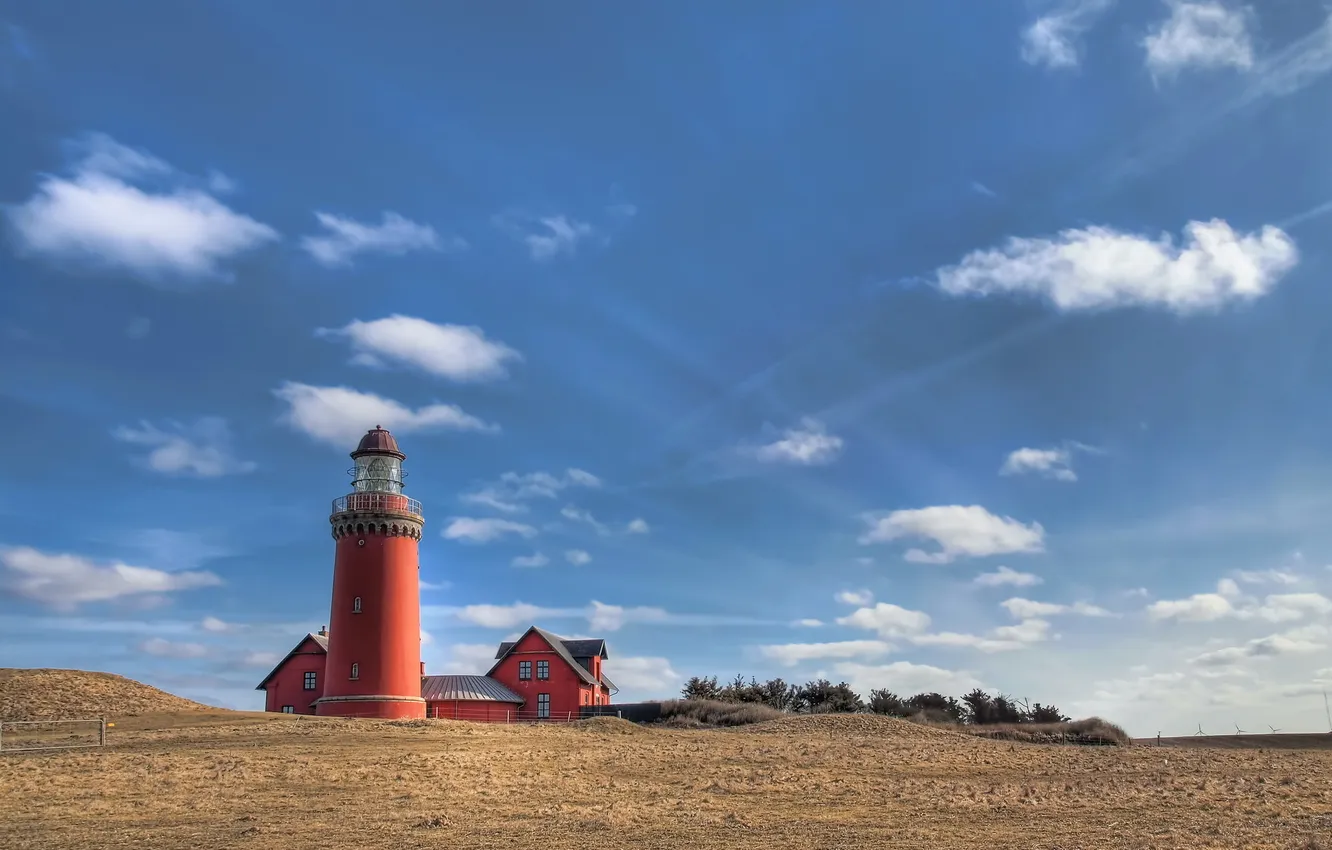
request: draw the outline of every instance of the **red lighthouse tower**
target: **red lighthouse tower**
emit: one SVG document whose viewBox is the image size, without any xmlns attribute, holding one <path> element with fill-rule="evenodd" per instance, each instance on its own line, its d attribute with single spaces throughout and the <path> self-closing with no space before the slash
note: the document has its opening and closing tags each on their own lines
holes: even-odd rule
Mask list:
<svg viewBox="0 0 1332 850">
<path fill-rule="evenodd" d="M 317 715 L 389 718 L 424 718 L 426 706 L 421 693 L 419 571 L 418 548 L 424 522 L 419 502 L 403 495 L 402 461 L 406 458 L 389 432 L 377 426 L 363 437 L 354 453 L 353 492 L 334 501 L 330 520 L 336 548 L 325 682 L 322 698 L 316 701 Z"/>
</svg>

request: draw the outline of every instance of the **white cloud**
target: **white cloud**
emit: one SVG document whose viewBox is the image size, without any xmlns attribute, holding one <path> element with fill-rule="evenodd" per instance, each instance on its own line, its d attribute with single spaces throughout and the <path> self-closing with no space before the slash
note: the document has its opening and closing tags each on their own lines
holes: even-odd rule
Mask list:
<svg viewBox="0 0 1332 850">
<path fill-rule="evenodd" d="M 511 562 L 512 567 L 527 568 L 535 568 L 544 566 L 548 564 L 549 560 L 547 556 L 540 552 L 536 552 L 529 556 L 517 556 Z"/>
<path fill-rule="evenodd" d="M 889 642 L 878 640 L 853 640 L 849 641 L 818 643 L 801 643 L 760 646 L 759 651 L 763 657 L 773 660 L 782 665 L 790 667 L 812 660 L 870 658 L 886 654 L 895 649 Z"/>
<path fill-rule="evenodd" d="M 987 653 L 1007 652 L 1022 649 L 1034 643 L 1038 643 L 1048 639 L 1050 625 L 1047 621 L 1039 619 L 1027 619 L 1015 625 L 996 627 L 987 635 L 951 632 L 932 633 L 909 636 L 909 640 L 916 645 L 974 649 Z"/>
<path fill-rule="evenodd" d="M 879 602 L 872 607 L 863 607 L 846 616 L 837 619 L 837 624 L 875 631 L 883 638 L 896 638 L 918 634 L 925 631 L 931 625 L 931 618 L 925 613 L 906 609 L 890 603 Z"/>
<path fill-rule="evenodd" d="M 980 574 L 973 580 L 975 584 L 986 587 L 997 587 L 1002 586 L 1025 587 L 1037 585 L 1043 583 L 1043 579 L 1035 574 L 1017 571 L 1001 565 L 993 572 Z"/>
<path fill-rule="evenodd" d="M 434 640 L 433 636 L 428 632 L 423 629 L 420 632 L 420 643 L 423 645 L 428 645 L 433 644 Z"/>
<path fill-rule="evenodd" d="M 475 675 L 485 675 L 494 664 L 498 646 L 494 644 L 455 644 L 450 647 L 448 673 L 452 674 Z"/>
<path fill-rule="evenodd" d="M 1148 605 L 1146 611 L 1149 618 L 1153 620 L 1165 620 L 1172 619 L 1184 621 L 1204 622 L 1217 620 L 1234 614 L 1235 610 L 1226 596 L 1220 593 L 1202 593 L 1180 600 L 1159 600 Z"/>
<path fill-rule="evenodd" d="M 636 534 L 646 534 L 650 532 L 650 526 L 643 518 L 637 518 L 628 523 L 626 530 L 627 533 Z"/>
<path fill-rule="evenodd" d="M 483 505 L 508 513 L 521 513 L 529 510 L 525 502 L 540 498 L 555 498 L 558 493 L 570 487 L 598 488 L 601 484 L 599 477 L 580 469 L 572 468 L 566 470 L 562 477 L 545 472 L 525 473 L 507 472 L 502 474 L 498 481 L 484 485 L 475 491 L 461 495 L 462 500 L 469 503 Z"/>
<path fill-rule="evenodd" d="M 858 591 L 842 591 L 836 594 L 835 599 L 839 602 L 846 604 L 860 607 L 867 606 L 873 602 L 873 593 L 867 589 L 863 589 Z"/>
<path fill-rule="evenodd" d="M 512 628 L 525 625 L 529 626 L 544 615 L 549 615 L 551 610 L 527 603 L 517 602 L 511 605 L 478 604 L 465 606 L 458 611 L 456 615 L 462 621 L 489 628 Z"/>
<path fill-rule="evenodd" d="M 537 529 L 529 525 L 500 518 L 482 518 L 456 517 L 451 519 L 441 534 L 447 539 L 473 543 L 487 543 L 508 535 L 516 535 L 523 538 L 531 538 L 537 534 Z"/>
<path fill-rule="evenodd" d="M 842 438 L 827 432 L 826 428 L 820 421 L 810 418 L 804 418 L 798 427 L 785 430 L 780 439 L 755 449 L 755 455 L 761 461 L 771 463 L 785 463 L 799 465 L 820 465 L 832 462 L 841 453 L 844 443 Z"/>
<path fill-rule="evenodd" d="M 379 224 L 367 224 L 320 211 L 314 214 L 325 231 L 322 235 L 301 237 L 300 246 L 318 262 L 326 267 L 348 266 L 356 255 L 366 253 L 378 253 L 396 256 L 419 250 L 460 250 L 467 247 L 466 242 L 458 237 L 442 240 L 433 227 L 416 223 L 394 212 L 385 211 Z"/>
<path fill-rule="evenodd" d="M 1208 222 L 1191 221 L 1185 228 L 1186 242 L 1178 247 L 1168 233 L 1155 240 L 1105 227 L 1065 230 L 1055 238 L 1013 238 L 1000 248 L 972 251 L 956 265 L 939 269 L 936 284 L 949 295 L 1027 294 L 1045 298 L 1062 312 L 1132 306 L 1164 308 L 1182 315 L 1218 308 L 1227 303 L 1252 301 L 1269 293 L 1300 257 L 1294 241 L 1282 230 L 1269 224 L 1256 233 L 1237 234 L 1226 222 L 1216 218 Z"/>
<path fill-rule="evenodd" d="M 669 660 L 663 657 L 630 657 L 609 657 L 604 665 L 605 674 L 620 688 L 621 700 L 626 693 L 636 694 L 644 698 L 658 698 L 674 694 L 679 688 L 683 678 L 673 669 Z"/>
<path fill-rule="evenodd" d="M 208 194 L 188 186 L 186 180 L 160 159 L 117 143 L 106 135 L 94 134 L 82 143 L 83 158 L 76 163 L 69 178 L 44 174 L 32 199 L 6 210 L 21 250 L 58 259 L 80 260 L 129 270 L 149 279 L 162 276 L 202 278 L 219 276 L 220 263 L 279 238 L 275 229 L 234 211 Z M 157 184 L 161 192 L 141 187 L 147 183 Z"/>
<path fill-rule="evenodd" d="M 1191 2 L 1187 0 L 1165 0 L 1170 9 L 1170 16 L 1142 40 L 1146 64 L 1153 77 L 1170 77 L 1186 69 L 1214 69 L 1228 67 L 1248 70 L 1254 67 L 1254 52 L 1248 28 L 1248 10 L 1212 0 L 1205 2 Z"/>
<path fill-rule="evenodd" d="M 1249 641 L 1244 644 L 1207 652 L 1192 658 L 1190 663 L 1206 667 L 1220 667 L 1229 666 L 1251 658 L 1262 658 L 1293 654 L 1321 652 L 1327 648 L 1325 643 L 1317 642 L 1292 636 L 1288 634 L 1275 634 Z"/>
<path fill-rule="evenodd" d="M 1146 611 L 1150 619 L 1206 622 L 1229 618 L 1244 620 L 1259 620 L 1275 623 L 1290 622 L 1306 618 L 1332 614 L 1332 601 L 1321 594 L 1312 592 L 1268 595 L 1261 600 L 1243 596 L 1238 585 L 1230 578 L 1219 580 L 1216 593 L 1196 594 L 1182 600 L 1162 600 L 1148 605 Z"/>
<path fill-rule="evenodd" d="M 589 553 L 584 550 L 572 549 L 565 552 L 565 558 L 570 564 L 577 565 L 587 565 L 592 559 Z"/>
<path fill-rule="evenodd" d="M 1028 63 L 1056 69 L 1075 68 L 1080 64 L 1078 41 L 1108 7 L 1112 5 L 1113 0 L 1069 0 L 1050 13 L 1039 17 L 1024 29 L 1021 36 L 1021 57 Z"/>
<path fill-rule="evenodd" d="M 1070 465 L 1071 461 L 1070 452 L 1064 449 L 1043 449 L 1021 448 L 1009 453 L 999 471 L 1004 476 L 1033 473 L 1056 480 L 1070 482 L 1076 481 L 1077 477 Z"/>
<path fill-rule="evenodd" d="M 233 454 L 231 432 L 225 420 L 217 417 L 202 417 L 191 425 L 174 422 L 168 423 L 165 430 L 142 421 L 139 428 L 122 427 L 113 432 L 116 439 L 131 444 L 150 447 L 151 451 L 141 460 L 149 469 L 166 474 L 209 477 L 249 473 L 256 468 L 256 463 L 239 459 Z"/>
<path fill-rule="evenodd" d="M 282 659 L 282 655 L 272 652 L 257 651 L 244 654 L 241 659 L 242 666 L 260 668 L 273 668 Z"/>
<path fill-rule="evenodd" d="M 401 434 L 445 430 L 495 432 L 499 428 L 467 413 L 455 405 L 436 403 L 413 410 L 394 400 L 344 387 L 321 387 L 288 381 L 275 391 L 274 395 L 289 406 L 280 421 L 315 439 L 344 450 L 353 449 L 367 430 L 378 425 Z"/>
<path fill-rule="evenodd" d="M 626 607 L 607 604 L 593 600 L 584 613 L 590 629 L 594 631 L 617 631 L 628 623 L 663 623 L 672 619 L 671 615 L 661 608 L 645 606 Z"/>
<path fill-rule="evenodd" d="M 941 547 L 939 552 L 928 553 L 918 549 L 909 550 L 905 556 L 908 561 L 920 563 L 948 563 L 959 557 L 981 557 L 1000 554 L 1043 551 L 1044 530 L 1039 523 L 1024 524 L 1009 517 L 996 516 L 980 506 L 949 505 L 897 511 L 886 514 L 868 514 L 863 517 L 871 528 L 858 539 L 861 544 L 886 542 L 905 537 L 919 537 L 933 540 Z"/>
<path fill-rule="evenodd" d="M 204 657 L 209 654 L 208 648 L 202 644 L 189 642 L 177 642 L 169 641 L 159 637 L 153 637 L 142 642 L 136 647 L 140 651 L 154 656 L 180 659 L 191 659 Z"/>
<path fill-rule="evenodd" d="M 916 664 L 904 661 L 882 665 L 870 665 L 853 662 L 837 663 L 833 668 L 836 675 L 844 678 L 859 693 L 867 695 L 874 689 L 886 689 L 902 696 L 924 692 L 936 692 L 946 694 L 964 694 L 977 687 L 984 687 L 983 683 L 969 672 L 949 670 L 933 666 Z"/>
<path fill-rule="evenodd" d="M 430 374 L 456 381 L 484 381 L 506 377 L 508 362 L 522 359 L 520 353 L 501 342 L 489 339 L 480 327 L 434 323 L 420 318 L 394 314 L 384 318 L 368 321 L 354 320 L 341 329 L 320 328 L 316 332 L 317 336 L 347 339 L 356 353 L 352 363 L 379 368 L 393 362 L 420 369 Z"/>
<path fill-rule="evenodd" d="M 200 622 L 200 627 L 205 631 L 216 633 L 223 633 L 234 630 L 235 626 L 212 616 L 207 616 Z"/>
<path fill-rule="evenodd" d="M 561 515 L 570 520 L 588 525 L 592 528 L 600 535 L 604 536 L 609 534 L 609 530 L 604 524 L 600 522 L 588 511 L 576 507 L 572 505 L 567 505 L 561 511 Z"/>
<path fill-rule="evenodd" d="M 797 627 L 814 628 L 821 627 L 825 624 L 820 620 L 813 618 L 803 618 L 795 621 L 792 625 Z"/>
<path fill-rule="evenodd" d="M 1081 601 L 1070 604 L 1060 604 L 1034 601 L 1015 596 L 1000 603 L 1012 617 L 1022 620 L 1040 618 L 1063 614 L 1071 614 L 1092 617 L 1107 617 L 1112 616 L 1111 612 L 1103 608 Z"/>
<path fill-rule="evenodd" d="M 13 594 L 66 611 L 73 610 L 81 604 L 160 596 L 169 593 L 222 585 L 222 580 L 213 573 L 205 571 L 170 572 L 113 562 L 103 565 L 73 554 L 47 554 L 29 547 L 0 549 L 0 585 Z"/>
</svg>

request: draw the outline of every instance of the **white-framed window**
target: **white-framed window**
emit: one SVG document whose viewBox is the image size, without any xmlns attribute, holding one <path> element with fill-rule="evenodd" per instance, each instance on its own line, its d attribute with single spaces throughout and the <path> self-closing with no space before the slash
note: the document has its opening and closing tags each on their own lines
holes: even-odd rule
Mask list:
<svg viewBox="0 0 1332 850">
<path fill-rule="evenodd" d="M 352 611 L 354 614 L 358 614 L 362 612 L 362 598 L 358 596 L 354 598 L 352 606 Z"/>
<path fill-rule="evenodd" d="M 537 709 L 537 714 L 538 718 L 550 718 L 550 694 L 546 693 L 538 694 Z"/>
<path fill-rule="evenodd" d="M 281 707 L 281 712 L 290 714 L 294 713 L 294 705 L 285 705 Z"/>
<path fill-rule="evenodd" d="M 532 661 L 519 661 L 519 680 L 531 680 L 532 676 Z"/>
<path fill-rule="evenodd" d="M 349 678 L 352 680 L 356 680 L 359 679 L 359 663 L 352 663 L 351 665 Z"/>
<path fill-rule="evenodd" d="M 550 666 L 549 661 L 540 660 L 536 662 L 536 676 L 538 680 L 549 680 L 550 676 Z"/>
<path fill-rule="evenodd" d="M 317 672 L 313 671 L 306 671 L 304 674 L 303 686 L 305 690 L 317 690 Z"/>
</svg>

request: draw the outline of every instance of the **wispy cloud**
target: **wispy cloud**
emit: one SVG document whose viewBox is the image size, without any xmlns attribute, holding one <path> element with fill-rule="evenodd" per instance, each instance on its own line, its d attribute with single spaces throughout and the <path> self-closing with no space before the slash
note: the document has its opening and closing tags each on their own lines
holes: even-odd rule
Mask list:
<svg viewBox="0 0 1332 850">
<path fill-rule="evenodd" d="M 327 267 L 348 267 L 357 255 L 375 253 L 396 256 L 419 250 L 454 251 L 465 249 L 468 243 L 458 237 L 441 238 L 432 226 L 415 223 L 395 212 L 385 211 L 379 224 L 369 224 L 324 212 L 316 212 L 315 216 L 325 232 L 320 235 L 306 236 L 301 239 L 301 246 L 314 260 Z"/>
<path fill-rule="evenodd" d="M 1054 10 L 1035 19 L 1021 32 L 1021 56 L 1025 62 L 1054 69 L 1074 69 L 1081 63 L 1081 38 L 1113 4 L 1113 0 L 1068 0 L 1059 4 Z"/>
<path fill-rule="evenodd" d="M 552 499 L 567 488 L 599 488 L 602 484 L 598 477 L 582 469 L 571 468 L 558 475 L 542 471 L 531 473 L 504 472 L 497 481 L 482 485 L 476 489 L 461 495 L 461 500 L 468 503 L 485 506 L 507 513 L 525 513 L 528 509 L 527 502 L 539 499 Z"/>
<path fill-rule="evenodd" d="M 831 463 L 842 451 L 844 442 L 842 438 L 828 432 L 824 423 L 812 418 L 803 418 L 798 426 L 785 430 L 777 440 L 754 448 L 754 453 L 758 460 L 768 463 L 779 463 L 810 466 Z"/>
<path fill-rule="evenodd" d="M 584 241 L 599 235 L 597 230 L 591 224 L 563 214 L 540 216 L 530 216 L 517 213 L 508 213 L 495 216 L 493 220 L 496 226 L 524 245 L 533 260 L 539 262 L 549 261 L 562 256 L 573 256 Z"/>
<path fill-rule="evenodd" d="M 1001 565 L 993 572 L 978 574 L 972 582 L 983 587 L 999 587 L 1003 586 L 1022 587 L 1034 586 L 1043 583 L 1043 579 L 1036 574 L 1017 571 Z"/>
<path fill-rule="evenodd" d="M 320 328 L 316 332 L 316 336 L 347 340 L 355 353 L 352 363 L 373 367 L 382 367 L 394 363 L 416 368 L 433 375 L 456 381 L 486 381 L 506 377 L 508 364 L 523 359 L 518 352 L 505 344 L 488 338 L 480 327 L 432 323 L 424 319 L 396 314 L 384 318 L 367 321 L 355 320 L 339 329 Z"/>
<path fill-rule="evenodd" d="M 234 454 L 230 429 L 225 420 L 217 417 L 203 417 L 188 425 L 177 422 L 167 423 L 164 429 L 143 421 L 138 428 L 122 427 L 113 432 L 116 439 L 130 444 L 149 447 L 151 451 L 139 460 L 148 468 L 164 474 L 193 476 L 205 478 L 252 472 L 257 466 L 254 462 L 240 459 Z"/>
<path fill-rule="evenodd" d="M 57 260 L 114 267 L 131 270 L 147 280 L 222 278 L 221 263 L 279 238 L 275 229 L 230 209 L 159 158 L 123 145 L 103 134 L 93 134 L 75 145 L 81 155 L 67 176 L 43 175 L 35 195 L 24 203 L 6 210 L 21 252 Z"/>
</svg>

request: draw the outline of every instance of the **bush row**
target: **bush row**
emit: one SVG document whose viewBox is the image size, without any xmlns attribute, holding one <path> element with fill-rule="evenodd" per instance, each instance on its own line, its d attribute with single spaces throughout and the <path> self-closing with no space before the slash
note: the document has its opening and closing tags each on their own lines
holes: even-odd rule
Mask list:
<svg viewBox="0 0 1332 850">
<path fill-rule="evenodd" d="M 834 684 L 824 678 L 799 685 L 786 682 L 779 678 L 763 682 L 738 675 L 723 686 L 716 677 L 694 677 L 688 680 L 681 693 L 683 699 L 765 706 L 779 712 L 810 713 L 848 713 L 865 712 L 910 719 L 921 719 L 932 722 L 971 725 L 1065 724 L 1070 720 L 1056 706 L 1021 702 L 1005 695 L 991 695 L 978 688 L 958 699 L 933 692 L 920 693 L 904 698 L 886 689 L 871 690 L 866 700 L 845 682 Z"/>
</svg>

